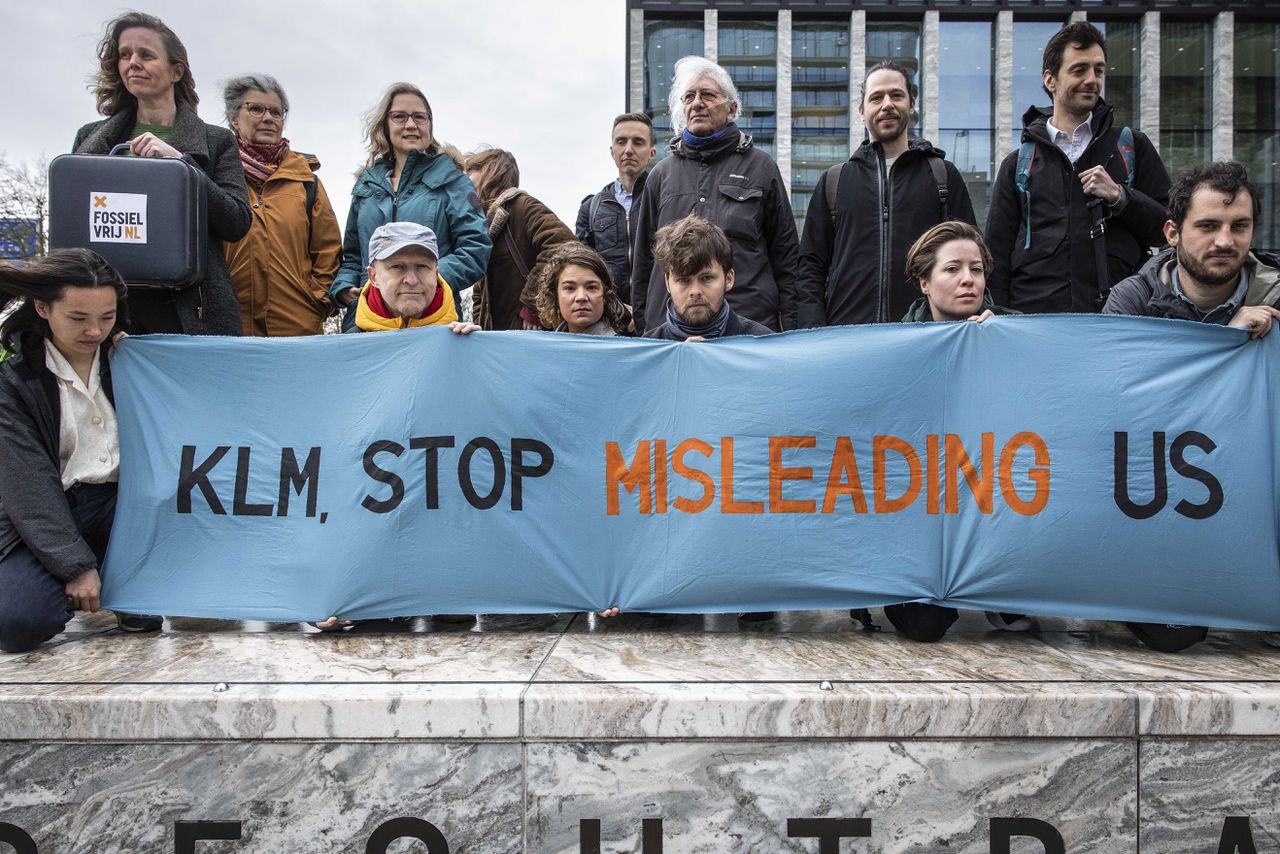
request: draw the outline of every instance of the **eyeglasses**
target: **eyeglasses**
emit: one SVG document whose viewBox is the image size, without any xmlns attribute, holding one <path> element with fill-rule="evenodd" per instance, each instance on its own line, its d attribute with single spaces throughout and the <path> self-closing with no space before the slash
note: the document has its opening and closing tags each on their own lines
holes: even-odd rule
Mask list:
<svg viewBox="0 0 1280 854">
<path fill-rule="evenodd" d="M 261 118 L 268 113 L 274 118 L 278 120 L 283 118 L 286 111 L 280 108 L 272 106 L 268 106 L 254 102 L 246 102 L 242 105 L 252 117 Z"/>
<path fill-rule="evenodd" d="M 682 103 L 687 106 L 693 103 L 696 98 L 709 105 L 714 105 L 725 98 L 721 93 L 706 89 L 702 89 L 695 91 L 691 90 L 684 93 L 681 98 Z"/>
<path fill-rule="evenodd" d="M 392 111 L 387 113 L 387 119 L 390 123 L 398 126 L 406 124 L 411 118 L 416 126 L 420 126 L 425 125 L 431 121 L 431 115 L 426 112 L 416 112 Z"/>
</svg>

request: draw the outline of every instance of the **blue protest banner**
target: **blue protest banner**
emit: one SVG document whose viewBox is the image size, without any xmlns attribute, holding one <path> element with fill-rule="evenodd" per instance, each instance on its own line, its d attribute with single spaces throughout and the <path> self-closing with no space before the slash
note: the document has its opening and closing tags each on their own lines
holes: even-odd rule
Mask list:
<svg viewBox="0 0 1280 854">
<path fill-rule="evenodd" d="M 122 611 L 261 620 L 601 609 L 692 612 L 863 607 L 912 599 L 1018 613 L 1280 629 L 1279 468 L 1274 451 L 1280 335 L 1252 341 L 1242 331 L 1173 321 L 1104 317 L 1002 317 L 985 322 L 844 328 L 687 344 L 512 332 L 454 335 L 443 329 L 277 340 L 155 337 L 125 339 L 112 362 L 123 447 L 117 522 L 105 568 L 104 605 Z"/>
</svg>

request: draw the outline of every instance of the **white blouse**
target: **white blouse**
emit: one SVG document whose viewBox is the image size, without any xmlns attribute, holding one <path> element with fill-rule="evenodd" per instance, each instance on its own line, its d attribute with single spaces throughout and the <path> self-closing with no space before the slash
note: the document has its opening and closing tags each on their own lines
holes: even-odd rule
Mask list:
<svg viewBox="0 0 1280 854">
<path fill-rule="evenodd" d="M 61 480 L 64 491 L 79 483 L 102 483 L 117 482 L 119 475 L 119 441 L 116 413 L 101 384 L 100 367 L 100 351 L 94 354 L 89 383 L 87 387 L 70 364 L 51 342 L 46 341 L 45 349 L 47 366 L 57 381 L 61 414 L 59 451 Z"/>
</svg>

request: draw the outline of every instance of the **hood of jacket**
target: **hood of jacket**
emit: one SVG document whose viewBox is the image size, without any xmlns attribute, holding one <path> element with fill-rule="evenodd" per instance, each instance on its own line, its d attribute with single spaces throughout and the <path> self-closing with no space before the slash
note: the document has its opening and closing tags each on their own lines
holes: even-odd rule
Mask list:
<svg viewBox="0 0 1280 854">
<path fill-rule="evenodd" d="M 882 151 L 882 144 L 866 138 L 849 159 L 851 161 L 860 161 L 870 163 L 874 163 Z M 907 151 L 916 151 L 928 156 L 944 159 L 946 155 L 944 151 L 935 147 L 931 142 L 921 137 L 909 137 Z"/>
<path fill-rule="evenodd" d="M 1263 305 L 1280 306 L 1280 255 L 1258 250 L 1251 250 L 1242 267 L 1250 281 L 1245 300 L 1247 306 Z M 1173 292 L 1172 271 L 1176 263 L 1176 250 L 1171 246 L 1156 254 L 1142 266 L 1136 275 L 1141 278 L 1151 293 L 1147 304 L 1159 306 L 1180 307 L 1180 298 Z"/>
<path fill-rule="evenodd" d="M 1031 106 L 1023 115 L 1023 142 L 1033 140 L 1051 145 L 1055 144 L 1048 135 L 1047 125 L 1053 114 L 1052 106 L 1048 107 Z M 1114 117 L 1113 108 L 1100 96 L 1089 118 L 1094 139 L 1100 138 L 1112 128 Z"/>
<path fill-rule="evenodd" d="M 670 140 L 669 149 L 671 153 L 687 159 L 705 162 L 713 161 L 729 153 L 742 152 L 751 148 L 753 144 L 752 137 L 740 129 L 733 121 L 726 126 L 727 131 L 723 136 L 702 146 L 696 147 L 687 145 L 681 135 L 677 135 Z"/>
</svg>

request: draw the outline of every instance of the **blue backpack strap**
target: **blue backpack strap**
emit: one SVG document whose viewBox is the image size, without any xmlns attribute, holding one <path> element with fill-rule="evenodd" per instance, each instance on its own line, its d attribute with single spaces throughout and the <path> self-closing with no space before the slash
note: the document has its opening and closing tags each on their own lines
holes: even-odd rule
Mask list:
<svg viewBox="0 0 1280 854">
<path fill-rule="evenodd" d="M 1131 127 L 1125 126 L 1121 131 L 1117 143 L 1117 148 L 1122 158 L 1126 174 L 1125 181 L 1128 187 L 1132 188 L 1134 180 L 1135 164 L 1134 136 Z"/>
<path fill-rule="evenodd" d="M 1019 150 L 1015 180 L 1016 187 L 1023 200 L 1025 228 L 1025 235 L 1024 249 L 1029 249 L 1031 244 L 1031 211 L 1030 204 L 1031 200 L 1029 187 L 1030 173 L 1035 157 L 1035 142 L 1029 140 L 1022 143 Z"/>
</svg>

